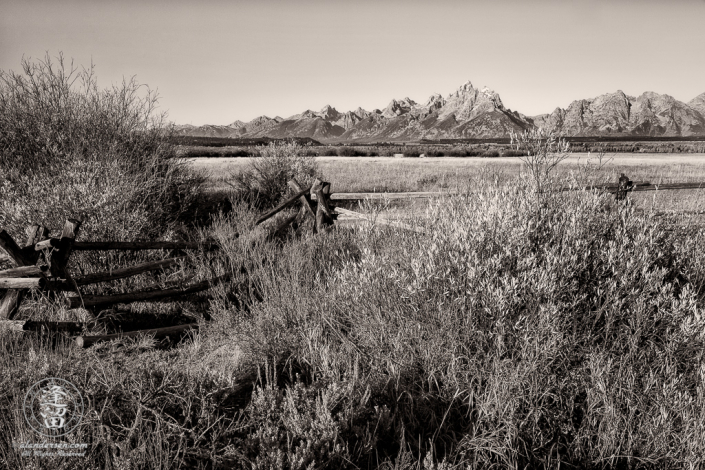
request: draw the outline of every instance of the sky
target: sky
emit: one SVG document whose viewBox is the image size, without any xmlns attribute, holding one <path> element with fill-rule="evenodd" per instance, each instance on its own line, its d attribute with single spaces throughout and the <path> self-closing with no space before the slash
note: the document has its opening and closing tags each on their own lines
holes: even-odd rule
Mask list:
<svg viewBox="0 0 705 470">
<path fill-rule="evenodd" d="M 382 109 L 394 98 L 409 98 L 424 103 L 433 92 L 446 96 L 468 80 L 478 87 L 487 86 L 500 94 L 505 106 L 531 116 L 567 107 L 572 101 L 621 90 L 631 96 L 654 90 L 687 102 L 705 91 L 705 0 L 463 0 L 229 0 L 0 0 L 0 70 L 19 70 L 23 58 L 33 60 L 61 53 L 79 66 L 94 64 L 99 83 L 105 87 L 131 77 L 159 92 L 161 109 L 177 124 L 228 124 L 236 120 L 248 121 L 261 115 L 286 117 L 330 104 L 342 112 L 358 108 Z"/>
</svg>

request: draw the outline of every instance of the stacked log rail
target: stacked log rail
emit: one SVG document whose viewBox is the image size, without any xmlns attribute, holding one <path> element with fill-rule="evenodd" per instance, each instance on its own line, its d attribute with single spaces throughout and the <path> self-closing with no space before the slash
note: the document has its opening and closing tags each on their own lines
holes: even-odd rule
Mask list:
<svg viewBox="0 0 705 470">
<path fill-rule="evenodd" d="M 363 192 L 333 193 L 329 196 L 331 201 L 344 201 L 408 199 L 436 198 L 461 194 L 459 191 L 449 191 L 423 192 Z M 705 182 L 667 183 L 634 182 L 629 192 L 705 189 Z M 620 188 L 619 184 L 609 183 L 602 184 L 597 183 L 589 185 L 581 185 L 560 187 L 556 190 L 562 192 L 569 191 L 596 190 L 603 191 L 614 194 L 618 192 Z"/>
<path fill-rule="evenodd" d="M 47 239 L 19 251 L 8 233 L 2 230 L 0 237 L 5 242 L 3 247 L 9 253 L 14 253 L 15 263 L 27 263 L 26 259 L 18 257 L 18 253 L 40 252 L 51 247 L 56 250 L 51 256 L 51 270 L 47 265 L 35 266 L 20 266 L 0 271 L 0 289 L 20 290 L 33 289 L 76 292 L 78 287 L 97 283 L 108 282 L 133 276 L 147 272 L 164 269 L 177 264 L 184 256 L 142 263 L 137 265 L 104 272 L 92 273 L 72 278 L 65 272 L 70 254 L 66 255 L 66 247 L 70 245 L 72 251 L 99 250 L 148 250 L 167 249 L 178 250 L 203 248 L 209 251 L 218 247 L 216 243 L 208 243 L 151 241 L 141 242 L 74 242 L 66 243 L 67 237 Z M 128 303 L 153 299 L 163 299 L 198 292 L 207 289 L 211 286 L 207 280 L 183 287 L 161 290 L 130 293 L 111 296 L 100 296 L 100 302 L 90 301 L 85 306 L 81 301 L 81 297 L 69 297 L 67 301 L 69 308 L 77 308 L 82 306 L 91 307 L 113 303 Z M 17 309 L 18 305 L 12 310 L 6 309 L 0 312 L 1 317 L 11 321 Z M 71 220 L 66 226 L 76 227 L 80 225 Z M 8 290 L 4 297 L 14 294 Z M 213 280 L 218 283 L 224 279 Z M 85 296 L 90 299 L 97 296 Z"/>
<path fill-rule="evenodd" d="M 87 295 L 81 296 L 78 287 L 93 284 L 113 281 L 152 271 L 165 269 L 175 265 L 186 257 L 181 256 L 138 264 L 105 272 L 91 273 L 71 278 L 67 269 L 71 253 L 78 251 L 115 250 L 188 250 L 198 249 L 211 250 L 219 248 L 215 242 L 141 241 L 124 242 L 114 241 L 75 241 L 81 225 L 80 221 L 70 219 L 65 224 L 60 237 L 49 238 L 47 228 L 32 225 L 27 231 L 29 240 L 22 249 L 6 231 L 0 231 L 0 248 L 7 253 L 5 259 L 10 261 L 14 267 L 0 271 L 0 289 L 7 289 L 0 303 L 0 316 L 11 329 L 25 331 L 60 331 L 76 334 L 90 324 L 80 322 L 28 321 L 19 322 L 13 319 L 27 291 L 34 289 L 56 293 L 63 292 L 72 292 L 78 295 L 62 298 L 68 308 L 82 307 L 92 309 L 103 306 L 141 301 L 167 301 L 208 289 L 231 277 L 227 275 L 194 283 L 163 289 L 155 289 L 104 296 Z M 151 334 L 158 338 L 197 328 L 196 324 L 190 324 L 110 335 L 80 336 L 75 339 L 78 345 L 86 347 L 99 341 L 142 334 Z M 37 264 L 43 256 L 45 262 Z"/>
<path fill-rule="evenodd" d="M 227 281 L 231 276 L 223 276 L 182 286 L 109 295 L 80 295 L 79 287 L 92 284 L 112 281 L 170 267 L 181 261 L 184 257 L 174 257 L 104 272 L 86 274 L 72 278 L 66 269 L 72 252 L 104 250 L 185 250 L 198 249 L 209 250 L 218 249 L 218 244 L 211 242 L 204 243 L 169 241 L 75 241 L 82 222 L 70 219 L 65 223 L 60 238 L 50 238 L 45 227 L 34 225 L 27 229 L 27 241 L 21 248 L 5 230 L 0 231 L 0 260 L 4 250 L 7 254 L 4 258 L 15 265 L 0 272 L 0 289 L 7 289 L 0 302 L 0 319 L 12 320 L 27 291 L 35 289 L 54 292 L 73 292 L 77 294 L 63 299 L 69 308 L 83 307 L 92 309 L 108 305 L 141 301 L 165 301 L 209 289 L 218 283 Z M 340 214 L 382 225 L 387 225 L 423 234 L 425 229 L 382 217 L 374 217 L 335 206 L 333 201 L 350 201 L 370 199 L 407 199 L 440 197 L 458 194 L 452 191 L 437 192 L 381 193 L 331 193 L 331 184 L 317 179 L 310 186 L 302 188 L 295 179 L 287 183 L 293 194 L 276 207 L 258 218 L 255 225 L 259 225 L 280 213 L 299 204 L 300 208 L 279 221 L 270 232 L 268 239 L 280 238 L 290 227 L 299 228 L 307 219 L 312 219 L 312 233 L 321 233 L 329 231 Z M 632 182 L 623 174 L 617 184 L 597 184 L 580 187 L 576 186 L 559 188 L 558 191 L 595 190 L 613 193 L 621 200 L 630 192 L 669 190 L 704 189 L 705 183 L 698 182 L 653 184 L 648 182 Z M 69 331 L 77 326 L 71 322 L 51 322 L 40 325 L 39 329 L 50 329 L 52 323 L 57 330 Z M 157 336 L 179 330 L 177 326 L 165 329 L 148 330 Z M 131 332 L 114 335 L 104 335 L 100 338 L 128 337 L 140 332 Z M 96 342 L 85 337 L 78 343 L 86 346 Z M 31 330 L 36 323 L 24 322 Z M 47 263 L 39 263 L 43 255 Z"/>
</svg>

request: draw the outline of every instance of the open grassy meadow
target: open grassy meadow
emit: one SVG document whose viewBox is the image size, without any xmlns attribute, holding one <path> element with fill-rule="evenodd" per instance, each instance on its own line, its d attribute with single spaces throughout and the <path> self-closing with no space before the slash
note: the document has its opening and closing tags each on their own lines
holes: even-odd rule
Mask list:
<svg viewBox="0 0 705 470">
<path fill-rule="evenodd" d="M 314 157 L 325 179 L 335 184 L 334 192 L 432 191 L 459 187 L 487 172 L 508 175 L 517 175 L 525 165 L 520 157 L 481 158 L 477 157 L 396 158 L 390 157 Z M 626 173 L 633 181 L 676 182 L 705 181 L 705 154 L 605 154 L 603 158 L 604 166 L 599 176 L 609 181 L 616 181 L 621 173 Z M 193 168 L 206 171 L 215 185 L 247 165 L 252 158 L 221 158 L 213 157 L 189 159 Z M 581 168 L 598 165 L 598 156 L 594 154 L 573 153 L 557 167 L 556 177 L 568 179 L 571 172 L 577 173 Z"/>
<path fill-rule="evenodd" d="M 324 180 L 332 182 L 332 192 L 383 192 L 471 190 L 475 186 L 492 179 L 509 183 L 526 171 L 526 164 L 518 157 L 481 158 L 473 157 L 464 158 L 448 157 L 425 158 L 359 157 L 316 157 L 315 161 Z M 555 181 L 559 184 L 567 186 L 576 181 L 608 182 L 615 183 L 622 172 L 637 182 L 665 183 L 678 182 L 705 182 L 705 154 L 635 154 L 631 153 L 605 154 L 600 161 L 599 155 L 583 153 L 571 153 L 568 158 L 559 164 L 554 173 Z M 705 212 L 705 191 L 693 190 L 668 191 L 635 193 L 629 197 L 641 207 L 648 207 L 660 212 Z M 249 165 L 250 158 L 198 158 L 188 160 L 191 166 L 207 174 L 209 187 L 218 190 L 227 191 L 233 176 Z M 408 213 L 410 208 L 421 212 L 427 204 L 425 200 L 397 201 L 385 206 L 387 210 L 405 208 L 402 212 Z"/>
<path fill-rule="evenodd" d="M 85 89 L 43 62 L 27 64 L 32 75 L 0 74 L 0 226 L 18 241 L 29 223 L 44 223 L 56 237 L 65 219 L 72 217 L 84 221 L 78 240 L 183 240 L 216 242 L 217 251 L 83 252 L 71 259 L 70 275 L 110 270 L 178 255 L 180 262 L 163 270 L 80 289 L 82 294 L 107 294 L 231 276 L 211 289 L 170 303 L 137 302 L 93 310 L 66 307 L 59 292 L 30 291 L 14 319 L 83 321 L 83 334 L 99 334 L 194 322 L 200 329 L 165 341 L 143 336 L 79 348 L 69 335 L 14 331 L 3 319 L 0 331 L 0 468 L 17 469 L 387 469 L 412 470 L 491 469 L 702 469 L 705 442 L 705 233 L 697 218 L 704 199 L 698 190 L 633 194 L 624 202 L 589 190 L 560 193 L 540 190 L 554 184 L 615 180 L 622 171 L 636 181 L 705 181 L 704 155 L 618 155 L 604 165 L 575 154 L 537 180 L 518 158 L 468 159 L 309 158 L 297 144 L 270 144 L 257 159 L 183 161 L 178 157 L 168 126 L 160 126 L 151 99 L 139 100 L 134 83 L 102 92 L 84 75 Z M 458 189 L 459 194 L 407 204 L 363 204 L 358 211 L 399 211 L 419 232 L 368 223 L 342 225 L 313 235 L 309 221 L 273 237 L 274 228 L 297 207 L 256 226 L 257 217 L 288 197 L 287 181 L 295 177 L 303 187 L 318 177 L 333 183 L 333 192 Z M 77 429 L 63 437 L 42 437 L 29 426 L 23 410 L 27 389 L 48 376 L 70 381 L 82 395 L 86 407 Z M 83 455 L 42 457 L 25 445 L 79 445 Z M 215 193 L 228 191 L 219 211 L 206 210 Z"/>
</svg>

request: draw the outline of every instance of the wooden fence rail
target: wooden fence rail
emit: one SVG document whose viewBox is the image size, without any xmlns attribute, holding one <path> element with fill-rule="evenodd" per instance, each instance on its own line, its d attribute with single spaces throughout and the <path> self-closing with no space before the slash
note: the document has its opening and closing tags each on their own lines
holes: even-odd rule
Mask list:
<svg viewBox="0 0 705 470">
<path fill-rule="evenodd" d="M 420 227 L 414 226 L 400 222 L 387 219 L 383 217 L 373 217 L 360 213 L 346 209 L 336 207 L 334 210 L 335 214 L 351 216 L 360 219 L 369 221 L 377 224 L 390 226 L 422 234 L 426 233 L 426 230 Z"/>
<path fill-rule="evenodd" d="M 5 259 L 16 266 L 0 271 L 0 289 L 6 289 L 0 301 L 0 319 L 12 320 L 27 292 L 31 289 L 50 291 L 55 298 L 61 291 L 74 293 L 62 300 L 70 308 L 82 307 L 94 310 L 104 306 L 142 301 L 158 302 L 176 299 L 185 295 L 203 291 L 232 278 L 229 274 L 189 284 L 165 288 L 153 287 L 142 291 L 108 295 L 82 295 L 79 288 L 86 285 L 113 281 L 174 266 L 186 259 L 183 255 L 103 272 L 85 274 L 72 278 L 67 268 L 72 253 L 76 251 L 105 250 L 213 250 L 220 246 L 214 242 L 141 241 L 76 241 L 81 225 L 81 221 L 68 219 L 59 238 L 49 238 L 49 230 L 36 224 L 27 229 L 27 241 L 21 248 L 6 231 L 0 229 L 0 254 L 6 253 Z M 313 233 L 323 233 L 329 230 L 340 215 L 348 216 L 423 234 L 424 228 L 381 217 L 375 217 L 335 206 L 332 201 L 350 201 L 366 199 L 401 199 L 439 197 L 457 194 L 451 191 L 441 192 L 381 193 L 331 193 L 331 184 L 317 179 L 304 190 L 294 179 L 287 183 L 293 195 L 258 218 L 254 225 L 259 225 L 297 204 L 301 208 L 277 220 L 267 238 L 274 239 L 285 234 L 290 227 L 299 230 L 310 218 Z M 558 191 L 589 189 L 615 193 L 618 200 L 624 198 L 628 192 L 662 190 L 705 189 L 705 182 L 652 184 L 647 182 L 632 182 L 623 174 L 617 184 L 605 184 L 586 187 L 564 187 Z M 51 329 L 74 332 L 79 327 L 77 322 L 30 322 L 24 322 L 23 330 L 42 330 Z M 111 335 L 78 337 L 78 345 L 87 346 L 99 341 L 145 333 L 140 331 Z M 158 337 L 195 328 L 194 324 L 146 331 Z M 240 273 L 248 274 L 242 267 Z"/>
<path fill-rule="evenodd" d="M 0 319 L 11 322 L 28 290 L 34 289 L 53 292 L 55 296 L 64 290 L 75 294 L 62 299 L 67 308 L 86 308 L 91 310 L 110 305 L 149 301 L 154 302 L 171 301 L 186 295 L 204 291 L 230 279 L 233 274 L 228 274 L 185 285 L 163 288 L 152 287 L 141 291 L 109 295 L 82 295 L 79 288 L 86 285 L 123 279 L 146 272 L 167 269 L 186 259 L 182 256 L 156 261 L 152 261 L 104 272 L 90 273 L 72 278 L 67 268 L 72 253 L 78 251 L 113 250 L 190 250 L 195 249 L 212 250 L 220 247 L 214 242 L 134 241 L 75 241 L 82 223 L 78 220 L 68 219 L 65 224 L 60 237 L 49 238 L 49 231 L 43 227 L 33 226 L 28 229 L 28 240 L 24 247 L 20 247 L 6 231 L 0 230 L 0 251 L 7 253 L 5 259 L 14 263 L 14 267 L 0 271 L 0 289 L 5 289 L 5 293 L 0 300 Z M 314 186 L 301 189 L 294 180 L 289 185 L 298 187 L 295 194 L 277 207 L 260 217 L 255 224 L 259 224 L 298 202 L 307 201 L 307 208 L 302 207 L 299 213 L 285 218 L 267 238 L 273 238 L 285 232 L 289 225 L 301 223 L 306 215 L 314 214 L 314 230 L 321 230 L 332 223 L 333 214 L 327 204 L 330 184 L 316 180 Z M 79 336 L 75 341 L 83 347 L 98 341 L 147 333 L 160 337 L 193 328 L 194 324 L 175 327 L 99 336 Z M 74 332 L 79 327 L 77 322 L 45 322 L 35 328 L 33 322 L 24 322 L 23 331 L 44 331 L 48 329 Z M 319 195 L 319 203 L 313 203 L 308 193 Z M 239 273 L 247 273 L 243 266 Z M 43 262 L 37 265 L 41 257 Z"/>
<path fill-rule="evenodd" d="M 173 335 L 179 335 L 191 330 L 197 330 L 199 326 L 197 323 L 188 324 L 152 329 L 146 329 L 107 335 L 85 336 L 79 336 L 75 338 L 76 344 L 80 347 L 88 347 L 100 341 L 105 341 L 148 335 L 158 339 Z"/>
<path fill-rule="evenodd" d="M 176 297 L 199 292 L 209 289 L 219 283 L 229 279 L 231 275 L 224 275 L 219 277 L 202 281 L 182 287 L 166 289 L 149 290 L 119 294 L 107 295 L 94 295 L 72 296 L 67 298 L 67 306 L 70 308 L 92 308 L 109 305 L 148 301 L 172 300 Z"/>
<path fill-rule="evenodd" d="M 434 198 L 461 194 L 457 191 L 453 190 L 448 191 L 422 192 L 364 192 L 332 193 L 329 200 L 336 201 L 379 200 L 394 199 L 407 199 Z M 666 190 L 674 190 L 705 189 L 705 182 L 677 183 L 663 183 L 635 182 L 630 192 Z M 583 186 L 560 187 L 558 191 L 599 190 L 611 193 L 615 193 L 620 189 L 619 184 L 610 183 L 608 184 L 598 184 Z"/>
<path fill-rule="evenodd" d="M 0 271 L 0 289 L 7 289 L 0 301 L 0 319 L 12 320 L 18 309 L 27 291 L 31 289 L 46 290 L 55 292 L 70 291 L 78 293 L 78 297 L 70 297 L 66 301 L 71 308 L 82 307 L 92 307 L 114 303 L 128 303 L 141 300 L 162 299 L 205 290 L 210 284 L 203 283 L 176 289 L 154 289 L 147 292 L 129 293 L 112 296 L 80 296 L 78 288 L 85 285 L 112 281 L 137 275 L 146 272 L 165 269 L 179 263 L 185 257 L 177 257 L 156 261 L 147 262 L 106 272 L 91 273 L 71 278 L 66 267 L 73 251 L 98 250 L 155 250 L 159 249 L 178 250 L 200 249 L 209 250 L 219 248 L 216 242 L 205 242 L 143 241 L 121 242 L 112 241 L 80 242 L 75 241 L 82 223 L 78 220 L 68 219 L 59 238 L 49 238 L 47 229 L 40 226 L 31 226 L 27 231 L 29 237 L 24 248 L 21 248 L 5 230 L 0 230 L 0 248 L 7 254 L 6 258 L 17 266 Z M 39 258 L 44 258 L 44 262 L 38 265 Z M 221 282 L 222 278 L 210 281 Z"/>
<path fill-rule="evenodd" d="M 174 250 L 213 249 L 217 249 L 217 243 L 212 243 L 161 241 L 136 241 L 130 242 L 108 241 L 94 241 L 90 242 L 72 242 L 72 249 L 76 251 L 130 250 L 154 250 L 163 249 Z M 56 238 L 50 238 L 34 245 L 35 251 L 41 251 L 45 249 L 61 247 L 61 240 Z"/>
</svg>

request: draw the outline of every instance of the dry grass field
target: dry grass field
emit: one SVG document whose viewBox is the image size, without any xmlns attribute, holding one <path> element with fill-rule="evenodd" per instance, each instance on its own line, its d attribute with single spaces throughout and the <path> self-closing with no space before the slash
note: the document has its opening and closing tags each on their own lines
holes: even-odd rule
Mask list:
<svg viewBox="0 0 705 470">
<path fill-rule="evenodd" d="M 335 184 L 334 192 L 432 191 L 461 186 L 477 177 L 482 170 L 505 175 L 517 175 L 524 165 L 520 157 L 479 158 L 475 157 L 462 158 L 450 157 L 424 158 L 359 157 L 333 157 L 315 157 L 323 176 Z M 602 175 L 607 181 L 616 181 L 620 173 L 626 173 L 633 181 L 676 182 L 705 181 L 705 154 L 605 154 L 604 159 L 605 163 Z M 215 184 L 247 165 L 250 158 L 216 158 L 191 158 L 190 163 L 194 168 L 206 171 Z M 597 163 L 596 154 L 573 154 L 558 166 L 558 175 L 567 177 L 588 162 Z"/>
<path fill-rule="evenodd" d="M 448 157 L 426 158 L 358 157 L 333 157 L 315 157 L 321 173 L 326 180 L 331 182 L 333 192 L 383 192 L 469 190 L 479 182 L 496 178 L 501 181 L 511 181 L 525 171 L 525 165 L 519 157 L 479 158 L 462 158 Z M 705 154 L 635 154 L 629 153 L 604 155 L 602 168 L 598 169 L 600 159 L 594 154 L 577 153 L 571 155 L 557 167 L 555 174 L 556 180 L 567 185 L 587 169 L 591 180 L 601 182 L 616 182 L 622 172 L 635 181 L 656 183 L 687 182 L 705 182 Z M 641 207 L 654 209 L 659 212 L 705 212 L 705 189 L 635 193 L 629 197 Z M 204 171 L 208 175 L 210 188 L 217 190 L 227 190 L 229 179 L 248 165 L 250 158 L 197 158 L 189 161 L 193 168 Z M 423 210 L 426 200 L 409 201 L 396 201 L 385 206 L 387 211 L 394 209 L 405 213 Z"/>
<path fill-rule="evenodd" d="M 258 159 L 180 161 L 168 130 L 152 115 L 154 100 L 140 100 L 135 82 L 104 91 L 94 86 L 83 88 L 61 67 L 28 62 L 26 75 L 0 75 L 0 223 L 18 241 L 30 223 L 44 223 L 56 236 L 67 217 L 84 220 L 78 241 L 190 240 L 215 242 L 216 251 L 194 250 L 170 268 L 80 290 L 82 294 L 111 294 L 230 275 L 227 282 L 169 304 L 138 302 L 95 311 L 67 307 L 58 293 L 30 290 L 14 320 L 83 320 L 82 334 L 101 334 L 196 321 L 199 331 L 160 342 L 149 336 L 106 341 L 82 349 L 67 335 L 0 329 L 0 468 L 17 469 L 333 469 L 439 470 L 556 468 L 619 469 L 698 469 L 705 453 L 705 231 L 696 217 L 704 200 L 700 191 L 668 191 L 632 194 L 625 203 L 592 191 L 557 192 L 540 190 L 550 183 L 614 181 L 622 171 L 636 181 L 697 181 L 705 175 L 702 155 L 619 156 L 600 169 L 573 156 L 540 181 L 529 178 L 519 159 L 460 159 L 310 158 L 294 143 L 264 146 Z M 333 183 L 333 192 L 459 189 L 460 195 L 412 202 L 364 204 L 358 210 L 396 212 L 418 226 L 416 231 L 363 223 L 312 233 L 309 221 L 276 237 L 270 234 L 295 208 L 257 225 L 260 215 L 287 198 L 287 181 L 294 177 L 305 187 L 317 176 Z M 71 382 L 85 401 L 85 414 L 70 435 L 43 437 L 30 427 L 23 410 L 28 389 L 50 376 Z M 159 252 L 83 252 L 71 257 L 72 276 L 111 270 L 177 255 Z M 20 446 L 42 444 L 81 445 L 85 455 L 40 455 Z M 227 187 L 230 211 L 203 214 L 210 195 Z M 89 71 L 83 71 L 83 83 L 95 82 Z M 200 169 L 209 171 L 206 192 Z M 679 212 L 680 221 L 661 213 Z M 535 144 L 546 139 L 525 137 Z"/>
</svg>

